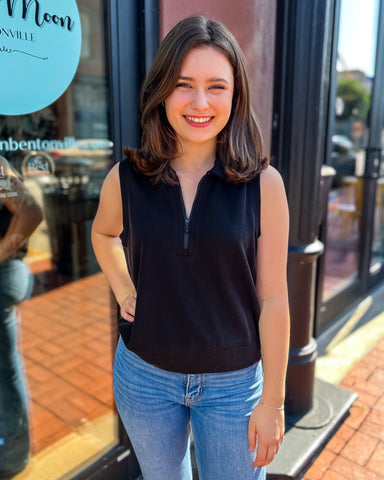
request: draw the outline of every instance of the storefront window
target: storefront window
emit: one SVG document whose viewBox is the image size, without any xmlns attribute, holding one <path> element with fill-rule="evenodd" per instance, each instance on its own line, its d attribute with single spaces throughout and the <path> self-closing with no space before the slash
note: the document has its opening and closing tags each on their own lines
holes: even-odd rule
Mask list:
<svg viewBox="0 0 384 480">
<path fill-rule="evenodd" d="M 384 128 L 383 126 L 381 137 L 381 146 L 382 150 L 381 154 L 380 175 L 378 179 L 377 179 L 375 204 L 374 227 L 371 262 L 371 272 L 375 273 L 376 269 L 381 268 L 381 266 L 384 261 Z"/>
<path fill-rule="evenodd" d="M 336 171 L 329 198 L 327 234 L 325 258 L 325 274 L 322 300 L 326 300 L 339 292 L 353 281 L 358 274 L 360 233 L 364 182 L 363 178 L 365 163 L 365 149 L 368 141 L 371 94 L 374 77 L 379 0 L 342 0 L 341 5 L 336 72 L 337 83 L 334 107 L 333 129 L 331 133 L 332 147 L 331 157 L 328 162 Z"/>
<path fill-rule="evenodd" d="M 111 318 L 109 288 L 93 254 L 90 237 L 91 226 L 97 207 L 102 182 L 113 163 L 108 106 L 108 77 L 106 72 L 104 14 L 102 0 L 79 0 L 77 4 L 82 22 L 82 51 L 78 68 L 71 84 L 57 101 L 42 109 L 26 115 L 0 115 L 0 122 L 0 418 L 0 474 L 12 474 L 22 469 L 27 478 L 69 479 L 99 458 L 117 442 L 117 423 L 112 394 L 112 354 L 114 334 Z M 27 223 L 35 228 L 26 245 L 7 256 L 1 246 L 1 242 L 12 229 L 17 233 L 16 217 L 26 229 Z"/>
</svg>

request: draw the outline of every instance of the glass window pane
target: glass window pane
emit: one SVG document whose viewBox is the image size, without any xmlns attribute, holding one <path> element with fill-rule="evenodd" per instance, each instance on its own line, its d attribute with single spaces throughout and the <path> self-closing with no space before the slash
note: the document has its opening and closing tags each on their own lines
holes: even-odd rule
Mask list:
<svg viewBox="0 0 384 480">
<path fill-rule="evenodd" d="M 374 220 L 374 227 L 372 247 L 371 266 L 371 272 L 375 274 L 376 269 L 380 269 L 384 259 L 384 157 L 382 152 L 382 159 L 381 163 L 380 176 L 377 180 L 376 189 Z M 382 138 L 382 147 L 384 153 L 384 142 Z"/>
<path fill-rule="evenodd" d="M 365 162 L 365 149 L 368 141 L 371 94 L 374 77 L 379 0 L 341 0 L 341 6 L 336 71 L 337 84 L 331 135 L 332 147 L 331 158 L 327 161 L 336 171 L 329 198 L 323 300 L 326 300 L 340 291 L 353 281 L 358 275 L 360 231 L 363 191 L 363 177 Z"/>
<path fill-rule="evenodd" d="M 28 115 L 0 117 L 0 473 L 17 471 L 29 463 L 24 473 L 32 478 L 61 479 L 70 478 L 98 459 L 118 442 L 117 423 L 112 391 L 112 360 L 115 332 L 115 316 L 111 309 L 109 288 L 93 254 L 90 236 L 91 226 L 97 207 L 102 182 L 113 163 L 108 114 L 108 78 L 106 69 L 103 2 L 79 0 L 78 5 L 82 22 L 82 52 L 77 72 L 70 86 L 58 100 L 44 109 Z M 34 230 L 27 243 L 17 244 L 18 235 Z"/>
</svg>

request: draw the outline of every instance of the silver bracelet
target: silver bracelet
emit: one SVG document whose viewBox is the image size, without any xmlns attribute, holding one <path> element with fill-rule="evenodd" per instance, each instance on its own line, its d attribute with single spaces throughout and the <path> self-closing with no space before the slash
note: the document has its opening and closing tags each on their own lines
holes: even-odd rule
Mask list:
<svg viewBox="0 0 384 480">
<path fill-rule="evenodd" d="M 276 407 L 268 405 L 261 401 L 259 403 L 263 406 L 267 407 L 268 408 L 280 411 L 283 411 L 284 409 L 284 405 L 281 407 Z"/>
</svg>

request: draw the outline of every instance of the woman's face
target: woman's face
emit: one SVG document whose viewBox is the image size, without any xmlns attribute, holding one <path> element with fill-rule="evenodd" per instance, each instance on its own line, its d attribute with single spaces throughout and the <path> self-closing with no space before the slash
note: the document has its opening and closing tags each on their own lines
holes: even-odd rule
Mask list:
<svg viewBox="0 0 384 480">
<path fill-rule="evenodd" d="M 231 112 L 233 94 L 234 90 L 234 78 L 232 66 L 224 54 L 210 46 L 203 46 L 190 50 L 183 61 L 180 72 L 180 76 L 176 85 L 175 89 L 165 102 L 166 115 L 170 124 L 173 128 L 182 146 L 190 144 L 215 147 L 218 135 L 228 122 Z"/>
</svg>

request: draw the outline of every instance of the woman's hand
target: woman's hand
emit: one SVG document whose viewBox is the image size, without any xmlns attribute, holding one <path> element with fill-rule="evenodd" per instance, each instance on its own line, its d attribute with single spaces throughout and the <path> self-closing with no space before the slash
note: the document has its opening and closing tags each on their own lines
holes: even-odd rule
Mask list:
<svg viewBox="0 0 384 480">
<path fill-rule="evenodd" d="M 273 459 L 279 449 L 283 439 L 285 426 L 284 419 L 284 411 L 266 406 L 260 402 L 254 409 L 251 415 L 249 423 L 248 431 L 249 451 L 255 450 L 257 442 L 257 455 L 254 464 L 255 468 L 268 465 Z"/>
<path fill-rule="evenodd" d="M 134 320 L 136 305 L 136 293 L 134 293 L 126 296 L 120 307 L 120 313 L 122 318 L 130 322 L 133 322 Z"/>
</svg>

